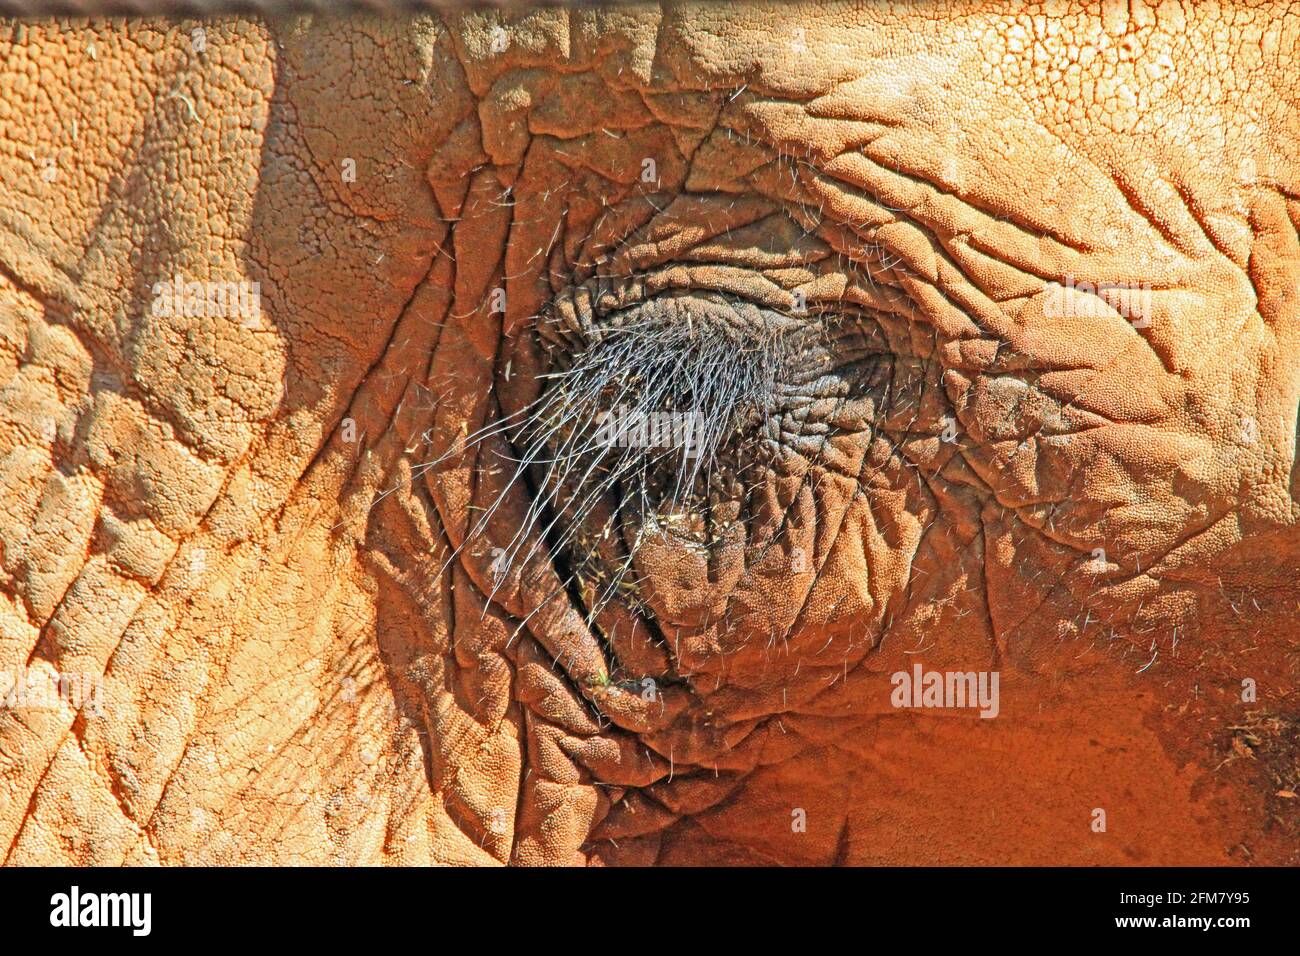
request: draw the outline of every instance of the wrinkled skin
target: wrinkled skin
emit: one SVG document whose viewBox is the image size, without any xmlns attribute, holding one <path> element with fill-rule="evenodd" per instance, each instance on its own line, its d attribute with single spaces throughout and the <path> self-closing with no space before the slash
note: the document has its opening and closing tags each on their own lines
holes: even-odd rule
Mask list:
<svg viewBox="0 0 1300 956">
<path fill-rule="evenodd" d="M 1294 12 L 1164 5 L 1095 17 L 1061 6 L 1055 18 L 846 5 L 474 13 L 392 20 L 212 21 L 197 53 L 186 22 L 32 23 L 0 30 L 0 666 L 105 675 L 104 709 L 0 710 L 0 854 L 12 863 L 1279 863 L 1297 859 L 1296 670 L 1300 592 L 1295 426 L 1300 387 L 1300 133 Z M 660 317 L 664 289 L 799 317 L 852 316 L 863 339 L 830 348 L 754 429 L 735 521 L 706 546 L 625 524 L 608 548 L 635 541 L 636 590 L 601 609 L 545 545 L 497 579 L 489 563 L 521 528 L 537 483 L 509 480 L 504 439 L 462 439 L 532 401 L 551 361 L 537 328 L 586 282 L 610 283 Z M 999 716 L 893 708 L 890 675 L 914 664 L 1000 672 Z M 253 322 L 154 316 L 151 289 L 175 275 L 261 283 L 262 316 Z M 1064 319 L 1049 302 L 1066 280 L 1150 288 L 1141 323 L 1099 298 Z"/>
</svg>

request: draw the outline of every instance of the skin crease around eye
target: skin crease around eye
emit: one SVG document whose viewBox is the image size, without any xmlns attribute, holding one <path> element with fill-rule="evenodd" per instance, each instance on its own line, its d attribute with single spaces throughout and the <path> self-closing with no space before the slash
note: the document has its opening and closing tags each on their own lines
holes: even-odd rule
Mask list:
<svg viewBox="0 0 1300 956">
<path fill-rule="evenodd" d="M 811 556 L 818 522 L 829 526 L 845 519 L 842 511 L 816 514 L 828 486 L 856 484 L 864 470 L 881 483 L 902 484 L 902 465 L 889 462 L 896 441 L 867 427 L 877 420 L 922 430 L 918 383 L 926 374 L 923 364 L 908 358 L 910 343 L 891 344 L 880 317 L 865 309 L 901 308 L 902 297 L 878 290 L 879 280 L 795 223 L 787 211 L 723 196 L 688 203 L 691 229 L 703 215 L 718 217 L 709 245 L 675 251 L 692 266 L 649 259 L 635 248 L 640 235 L 632 236 L 613 258 L 625 257 L 631 276 L 588 279 L 577 291 L 560 291 L 555 333 L 542 323 L 543 338 L 575 330 L 589 338 L 606 325 L 654 335 L 625 338 L 662 357 L 672 322 L 687 344 L 719 341 L 698 375 L 701 386 L 744 387 L 746 379 L 762 385 L 739 404 L 754 420 L 722 450 L 728 461 L 706 472 L 695 502 L 678 509 L 680 480 L 659 478 L 672 486 L 666 513 L 646 514 L 646 479 L 633 475 L 609 490 L 619 499 L 604 510 L 587 487 L 561 489 L 560 497 L 597 516 L 588 564 L 618 567 L 621 573 L 596 575 L 597 608 L 623 585 L 655 625 L 688 626 L 672 632 L 671 642 L 685 654 L 685 667 L 708 672 L 731 653 L 730 665 L 768 676 L 775 670 L 818 666 L 816 657 L 790 653 L 779 663 L 770 649 L 794 623 L 770 619 L 771 602 L 746 592 L 755 567 L 764 580 L 798 574 L 801 589 L 812 583 L 811 558 L 791 559 L 796 550 Z M 842 663 L 845 645 L 856 655 L 871 648 L 870 619 L 881 612 L 879 599 L 860 590 L 838 594 L 834 607 L 846 632 L 843 645 L 816 637 L 823 659 Z M 650 410 L 678 401 L 675 410 L 719 427 L 718 411 L 703 387 L 680 389 L 660 368 L 651 385 L 668 393 L 650 399 Z M 773 256 L 772 268 L 758 272 L 746 265 L 749 236 L 769 242 L 797 229 L 803 237 Z M 664 237 L 682 213 L 671 206 L 644 231 L 657 237 L 657 256 L 680 242 Z M 625 353 L 618 362 L 596 363 L 643 382 L 644 355 Z M 818 275 L 835 296 L 779 284 Z M 669 367 L 689 366 L 688 348 L 665 360 Z M 699 537 L 672 532 L 683 521 L 710 543 L 700 549 Z M 610 547 L 608 530 L 619 526 L 622 548 Z M 721 362 L 731 348 L 726 375 L 705 371 Z M 562 511 L 556 524 L 581 524 Z M 621 456 L 627 463 L 646 457 L 629 451 Z M 749 362 L 769 368 L 746 375 Z M 696 462 L 680 461 L 697 478 Z M 874 349 L 878 353 L 869 364 L 861 360 Z M 626 393 L 606 399 L 616 407 Z"/>
<path fill-rule="evenodd" d="M 1019 12 L 992 6 L 798 3 L 463 10 L 276 21 L 239 15 L 204 23 L 206 48 L 172 21 L 27 22 L 0 38 L 0 671 L 102 677 L 103 707 L 0 708 L 0 852 L 8 864 L 1294 864 L 1300 841 L 1296 773 L 1300 550 L 1295 431 L 1300 390 L 1300 136 L 1292 9 L 1166 4 Z M 154 309 L 156 295 L 193 286 L 222 290 L 198 309 Z"/>
</svg>

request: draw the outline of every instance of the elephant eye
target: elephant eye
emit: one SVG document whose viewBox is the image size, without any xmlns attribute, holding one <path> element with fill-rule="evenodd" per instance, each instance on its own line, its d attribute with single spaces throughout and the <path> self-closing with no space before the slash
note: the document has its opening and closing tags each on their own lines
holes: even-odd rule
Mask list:
<svg viewBox="0 0 1300 956">
<path fill-rule="evenodd" d="M 552 364 L 542 418 L 555 419 L 568 449 L 599 424 L 595 445 L 628 450 L 614 457 L 630 461 L 657 447 L 664 457 L 694 459 L 695 467 L 713 464 L 726 445 L 769 414 L 798 360 L 812 351 L 817 330 L 813 324 L 742 300 L 712 292 L 674 292 L 637 303 L 588 325 L 561 329 L 550 352 Z"/>
<path fill-rule="evenodd" d="M 784 310 L 717 289 L 671 289 L 644 297 L 635 289 L 615 293 L 599 284 L 560 295 L 536 325 L 546 362 L 538 397 L 518 417 L 510 433 L 518 476 L 528 474 L 538 490 L 509 559 L 537 532 L 550 552 L 584 580 L 600 582 L 604 599 L 636 593 L 630 573 L 639 545 L 648 537 L 666 538 L 705 554 L 749 519 L 748 495 L 768 476 L 819 460 L 834 436 L 868 427 L 888 398 L 892 356 L 869 315 L 837 309 Z"/>
</svg>

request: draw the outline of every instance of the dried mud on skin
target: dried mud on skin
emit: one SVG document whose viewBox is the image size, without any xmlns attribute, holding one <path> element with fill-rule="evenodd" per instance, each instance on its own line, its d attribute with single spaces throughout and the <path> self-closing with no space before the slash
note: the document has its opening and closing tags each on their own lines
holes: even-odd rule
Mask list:
<svg viewBox="0 0 1300 956">
<path fill-rule="evenodd" d="M 976 4 L 433 8 L 392 17 L 266 15 L 11 20 L 0 25 L 0 673 L 36 681 L 26 698 L 0 696 L 0 857 L 8 864 L 1230 864 L 1299 862 L 1300 489 L 1295 458 L 1300 366 L 1300 17 L 1290 10 L 1180 5 L 1030 15 Z M 982 709 L 919 690 L 931 672 L 998 693 Z"/>
</svg>

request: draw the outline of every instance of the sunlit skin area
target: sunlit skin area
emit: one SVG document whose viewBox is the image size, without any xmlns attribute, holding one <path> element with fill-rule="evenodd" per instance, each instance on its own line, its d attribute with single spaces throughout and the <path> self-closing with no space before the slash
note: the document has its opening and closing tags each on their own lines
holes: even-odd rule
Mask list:
<svg viewBox="0 0 1300 956">
<path fill-rule="evenodd" d="M 0 24 L 0 855 L 6 864 L 1233 865 L 1300 863 L 1300 488 L 1295 450 L 1300 377 L 1300 13 L 1290 7 L 1158 5 L 785 3 L 548 6 L 303 16 L 13 20 Z"/>
</svg>

